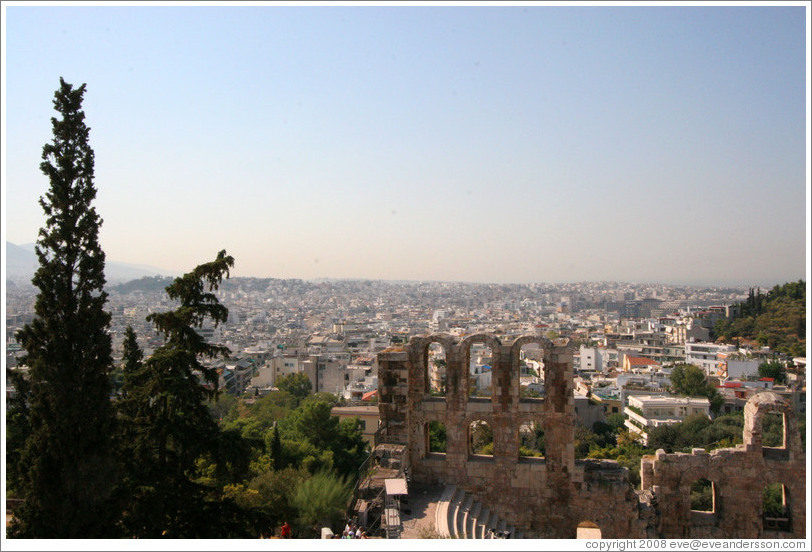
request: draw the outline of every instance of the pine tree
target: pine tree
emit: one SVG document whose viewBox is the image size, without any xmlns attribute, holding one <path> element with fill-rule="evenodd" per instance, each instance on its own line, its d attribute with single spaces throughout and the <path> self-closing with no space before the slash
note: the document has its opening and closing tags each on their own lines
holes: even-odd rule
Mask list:
<svg viewBox="0 0 812 552">
<path fill-rule="evenodd" d="M 88 142 L 89 132 L 82 107 L 85 85 L 75 88 L 61 79 L 53 103 L 62 119 L 52 118 L 53 141 L 43 147 L 41 170 L 50 179 L 50 188 L 39 201 L 46 215 L 46 226 L 40 229 L 36 250 L 40 265 L 32 281 L 39 290 L 35 305 L 35 319 L 18 332 L 17 338 L 27 353 L 24 362 L 30 369 L 30 431 L 21 460 L 24 504 L 15 514 L 17 521 L 12 530 L 13 536 L 33 538 L 94 538 L 114 535 L 117 515 L 113 497 L 117 479 L 112 443 L 114 412 L 110 399 L 111 340 L 108 331 L 111 316 L 103 309 L 108 295 L 103 291 L 105 257 L 98 240 L 101 219 L 92 204 L 96 196 L 94 181 L 94 153 Z"/>
<path fill-rule="evenodd" d="M 198 331 L 209 319 L 216 326 L 227 320 L 228 312 L 214 294 L 235 261 L 222 250 L 214 261 L 201 265 L 178 279 L 166 288 L 169 298 L 179 303 L 176 309 L 147 316 L 166 341 L 147 361 L 132 366 L 136 369 L 126 378 L 122 406 L 122 435 L 128 436 L 122 445 L 133 460 L 128 463 L 128 484 L 132 499 L 123 521 L 129 533 L 142 538 L 170 537 L 177 538 L 224 538 L 249 536 L 248 519 L 241 517 L 241 511 L 233 502 L 223 498 L 221 490 L 195 482 L 196 463 L 204 455 L 214 460 L 220 473 L 227 462 L 233 467 L 247 464 L 247 448 L 231 434 L 223 435 L 211 414 L 206 402 L 217 396 L 218 374 L 216 369 L 203 364 L 202 359 L 228 356 L 227 347 L 207 343 Z"/>
<path fill-rule="evenodd" d="M 218 377 L 216 370 L 201 363 L 203 356 L 210 359 L 228 356 L 229 350 L 225 347 L 208 343 L 198 331 L 209 318 L 216 326 L 228 319 L 228 309 L 221 304 L 214 293 L 235 261 L 222 250 L 215 261 L 198 266 L 193 271 L 174 281 L 166 290 L 170 299 L 180 302 L 179 308 L 168 312 L 151 314 L 147 318 L 166 339 L 166 344 L 158 348 L 146 364 L 151 377 L 147 390 L 153 403 L 152 409 L 154 436 L 157 446 L 157 462 L 161 465 L 173 464 L 180 473 L 191 468 L 196 457 L 194 453 L 200 446 L 202 439 L 216 432 L 217 428 L 205 401 L 216 396 Z"/>
</svg>

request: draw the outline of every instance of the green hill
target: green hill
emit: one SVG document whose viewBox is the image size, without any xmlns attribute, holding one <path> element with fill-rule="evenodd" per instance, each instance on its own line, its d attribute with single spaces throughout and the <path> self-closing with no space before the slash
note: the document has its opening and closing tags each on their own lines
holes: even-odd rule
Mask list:
<svg viewBox="0 0 812 552">
<path fill-rule="evenodd" d="M 718 321 L 714 327 L 714 336 L 728 342 L 733 342 L 737 339 L 747 339 L 754 340 L 760 345 L 769 346 L 772 350 L 794 356 L 805 356 L 806 324 L 806 286 L 803 280 L 774 286 L 767 294 L 751 289 L 747 300 L 737 305 L 737 315 L 731 319 Z"/>
<path fill-rule="evenodd" d="M 154 276 L 147 276 L 121 284 L 113 286 L 109 289 L 124 294 L 137 291 L 146 292 L 162 291 L 175 280 L 173 277 Z"/>
</svg>

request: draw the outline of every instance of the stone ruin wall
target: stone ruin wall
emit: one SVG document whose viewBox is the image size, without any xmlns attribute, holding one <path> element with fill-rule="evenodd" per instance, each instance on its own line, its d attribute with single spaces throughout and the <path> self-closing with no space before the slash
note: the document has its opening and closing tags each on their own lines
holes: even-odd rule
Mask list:
<svg viewBox="0 0 812 552">
<path fill-rule="evenodd" d="M 407 347 L 379 353 L 379 410 L 387 441 L 406 445 L 412 477 L 419 482 L 458 485 L 523 532 L 527 538 L 574 538 L 581 522 L 597 524 L 604 538 L 685 537 L 776 537 L 761 530 L 761 489 L 771 481 L 785 483 L 792 498 L 793 537 L 805 535 L 805 463 L 791 409 L 769 402 L 771 408 L 784 408 L 788 428 L 793 436 L 780 459 L 766 458 L 760 444 L 760 407 L 746 411 L 745 446 L 692 455 L 659 453 L 642 461 L 642 490 L 636 492 L 629 482 L 627 470 L 611 460 L 575 460 L 574 437 L 576 422 L 573 393 L 572 348 L 539 336 L 524 336 L 505 344 L 493 335 L 477 334 L 461 340 L 442 333 L 424 337 L 413 337 Z M 544 399 L 520 398 L 519 355 L 522 345 L 536 343 L 543 349 L 545 390 Z M 492 397 L 468 397 L 470 347 L 481 342 L 492 349 Z M 701 476 L 713 481 L 718 495 L 716 514 L 702 516 L 690 511 L 690 484 Z M 445 398 L 430 396 L 427 365 L 430 344 L 437 343 L 445 349 L 447 382 Z M 519 426 L 527 422 L 539 423 L 545 432 L 545 458 L 519 457 Z M 470 455 L 468 448 L 468 427 L 475 421 L 487 421 L 493 433 L 493 456 Z M 428 452 L 428 424 L 433 420 L 446 426 L 447 444 L 446 453 Z"/>
<path fill-rule="evenodd" d="M 692 454 L 679 453 L 668 454 L 661 450 L 654 456 L 646 457 L 641 462 L 641 486 L 657 497 L 660 516 L 657 531 L 664 535 L 680 538 L 804 538 L 806 534 L 806 463 L 794 410 L 777 394 L 765 392 L 752 397 L 745 406 L 744 443 L 733 448 L 717 449 L 709 452 L 695 448 Z M 762 494 L 764 487 L 776 483 L 784 485 L 786 502 L 790 511 L 788 519 L 790 531 L 764 530 L 762 518 Z M 690 485 L 701 477 L 713 483 L 714 504 L 713 512 L 690 511 Z M 784 446 L 777 448 L 762 447 L 762 423 L 764 416 L 771 412 L 781 414 L 784 419 Z"/>
</svg>

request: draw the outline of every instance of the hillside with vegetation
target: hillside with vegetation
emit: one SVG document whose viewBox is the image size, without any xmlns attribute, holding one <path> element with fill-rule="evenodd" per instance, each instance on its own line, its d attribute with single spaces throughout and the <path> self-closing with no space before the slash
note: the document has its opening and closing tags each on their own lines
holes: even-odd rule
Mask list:
<svg viewBox="0 0 812 552">
<path fill-rule="evenodd" d="M 758 290 L 751 289 L 748 298 L 745 302 L 736 305 L 737 315 L 731 319 L 717 321 L 713 329 L 715 337 L 729 343 L 736 343 L 742 340 L 751 340 L 762 346 L 768 346 L 774 351 L 792 356 L 805 356 L 806 326 L 806 286 L 803 280 L 775 286 L 765 294 Z"/>
<path fill-rule="evenodd" d="M 109 289 L 124 294 L 134 292 L 160 292 L 173 282 L 174 278 L 155 275 L 144 277 L 113 286 Z"/>
</svg>

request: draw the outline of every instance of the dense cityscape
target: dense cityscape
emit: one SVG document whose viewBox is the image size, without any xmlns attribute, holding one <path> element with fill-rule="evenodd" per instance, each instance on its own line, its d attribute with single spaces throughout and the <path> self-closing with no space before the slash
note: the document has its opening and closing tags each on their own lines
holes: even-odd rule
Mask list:
<svg viewBox="0 0 812 552">
<path fill-rule="evenodd" d="M 717 321 L 732 318 L 731 307 L 745 301 L 751 288 L 699 287 L 608 282 L 560 284 L 481 284 L 442 282 L 402 282 L 347 280 L 316 281 L 237 278 L 225 281 L 218 295 L 229 313 L 227 323 L 199 329 L 208 340 L 229 347 L 230 357 L 209 363 L 219 373 L 219 387 L 236 396 L 259 396 L 273 390 L 277 379 L 299 371 L 308 375 L 313 392 L 328 392 L 347 401 L 356 401 L 377 390 L 377 352 L 408 343 L 412 336 L 440 333 L 462 336 L 488 332 L 504 340 L 530 334 L 569 339 L 576 348 L 573 360 L 578 378 L 577 394 L 615 400 L 608 413 L 617 413 L 629 395 L 652 394 L 652 390 L 669 388 L 669 369 L 678 364 L 697 365 L 725 391 L 742 379 L 758 380 L 758 366 L 768 359 L 793 368 L 804 366 L 804 360 L 760 344 L 755 340 L 738 340 L 738 344 L 717 342 L 713 331 Z M 165 342 L 146 316 L 174 306 L 163 289 L 172 279 L 155 276 L 111 286 L 109 300 L 114 358 L 120 364 L 126 327 L 131 326 L 146 357 Z M 33 320 L 34 289 L 9 282 L 7 297 L 6 364 L 13 368 L 22 352 L 14 337 L 19 328 Z M 802 413 L 805 400 L 803 378 L 791 380 L 787 393 Z M 488 361 L 481 358 L 470 367 L 477 374 Z M 764 381 L 747 383 L 754 390 L 765 387 Z M 543 388 L 543 382 L 527 380 L 524 385 Z M 595 381 L 600 381 L 600 390 L 592 390 Z"/>
<path fill-rule="evenodd" d="M 231 357 L 222 367 L 225 386 L 236 395 L 273 385 L 274 376 L 263 377 L 265 367 L 275 364 L 273 358 L 311 356 L 332 359 L 331 372 L 312 384 L 315 391 L 327 391 L 349 398 L 348 387 L 333 383 L 347 381 L 348 367 L 369 362 L 376 354 L 394 344 L 406 343 L 412 335 L 441 332 L 459 335 L 488 332 L 503 336 L 551 333 L 601 347 L 613 360 L 605 368 L 622 366 L 622 354 L 646 357 L 669 364 L 684 361 L 685 341 L 707 341 L 716 320 L 726 315 L 725 307 L 747 299 L 748 288 L 671 286 L 659 284 L 595 283 L 507 285 L 442 282 L 318 281 L 237 278 L 225 281 L 218 296 L 229 311 L 229 320 L 217 328 L 207 329 L 213 339 L 231 349 Z M 172 307 L 163 289 L 172 279 L 156 277 L 110 287 L 109 303 L 114 352 L 120 360 L 125 327 L 131 325 L 146 356 L 163 342 L 146 316 Z M 10 283 L 7 292 L 7 361 L 14 366 L 14 332 L 33 319 L 34 288 Z M 228 372 L 239 373 L 240 360 L 250 363 L 251 371 L 233 379 Z M 615 346 L 623 335 L 619 356 Z"/>
</svg>

